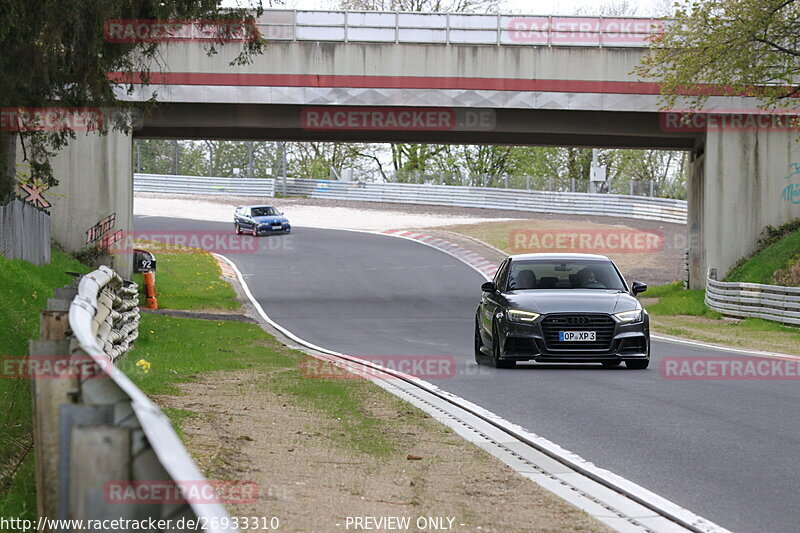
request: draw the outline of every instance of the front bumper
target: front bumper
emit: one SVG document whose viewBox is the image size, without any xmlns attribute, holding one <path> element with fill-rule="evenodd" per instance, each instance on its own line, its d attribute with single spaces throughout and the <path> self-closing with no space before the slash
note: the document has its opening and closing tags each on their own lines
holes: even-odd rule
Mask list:
<svg viewBox="0 0 800 533">
<path fill-rule="evenodd" d="M 291 230 L 291 224 L 284 224 L 279 227 L 271 225 L 261 225 L 256 227 L 258 235 L 265 235 L 274 234 L 289 233 Z"/>
<path fill-rule="evenodd" d="M 533 360 L 539 362 L 617 362 L 631 360 L 643 360 L 649 358 L 650 345 L 649 324 L 649 317 L 645 314 L 642 321 L 633 324 L 615 323 L 610 340 L 593 346 L 582 345 L 577 347 L 568 342 L 553 341 L 552 335 L 547 338 L 542 323 L 546 316 L 541 317 L 531 324 L 522 324 L 505 320 L 501 321 L 500 326 L 502 359 L 521 361 Z"/>
</svg>

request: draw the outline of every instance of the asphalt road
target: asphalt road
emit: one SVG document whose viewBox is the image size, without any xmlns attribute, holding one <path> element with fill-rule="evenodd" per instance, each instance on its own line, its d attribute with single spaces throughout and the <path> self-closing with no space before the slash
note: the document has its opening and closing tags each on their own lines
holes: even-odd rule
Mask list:
<svg viewBox="0 0 800 533">
<path fill-rule="evenodd" d="M 598 366 L 553 366 L 522 364 L 512 371 L 476 366 L 473 361 L 472 328 L 482 277 L 474 270 L 446 254 L 414 242 L 379 235 L 333 230 L 298 228 L 290 235 L 259 238 L 260 252 L 228 255 L 242 272 L 256 299 L 275 321 L 306 340 L 339 352 L 360 356 L 422 355 L 455 357 L 458 373 L 429 381 L 530 430 L 735 532 L 800 532 L 798 452 L 800 448 L 800 388 L 793 381 L 674 381 L 661 378 L 658 364 L 664 356 L 717 356 L 729 353 L 653 340 L 651 365 L 649 370 L 605 369 Z M 158 218 L 136 218 L 136 230 L 178 230 L 227 231 L 231 224 Z"/>
</svg>

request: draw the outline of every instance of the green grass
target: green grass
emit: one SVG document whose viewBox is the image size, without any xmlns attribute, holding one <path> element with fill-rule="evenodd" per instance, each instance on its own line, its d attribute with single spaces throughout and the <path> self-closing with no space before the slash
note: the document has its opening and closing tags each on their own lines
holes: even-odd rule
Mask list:
<svg viewBox="0 0 800 533">
<path fill-rule="evenodd" d="M 705 290 L 687 290 L 683 288 L 682 282 L 675 282 L 670 284 L 651 287 L 643 294 L 643 298 L 658 298 L 657 302 L 645 306 L 649 314 L 656 315 L 686 315 L 713 318 L 720 318 L 722 315 L 706 307 L 704 302 Z"/>
<path fill-rule="evenodd" d="M 726 276 L 725 281 L 748 282 L 766 284 L 774 284 L 773 276 L 776 271 L 787 267 L 800 259 L 800 230 L 795 230 L 776 241 L 768 244 L 737 266 Z"/>
<path fill-rule="evenodd" d="M 256 325 L 237 322 L 178 318 L 159 315 L 143 315 L 140 325 L 140 334 L 133 351 L 118 365 L 147 395 L 180 394 L 180 389 L 174 384 L 195 381 L 200 374 L 221 371 L 253 370 L 264 374 L 263 386 L 276 393 L 289 396 L 299 404 L 324 413 L 336 426 L 335 434 L 344 447 L 353 447 L 366 453 L 379 455 L 389 453 L 395 446 L 384 435 L 384 422 L 369 415 L 362 405 L 365 388 L 372 385 L 361 379 L 311 379 L 301 372 L 300 362 L 307 356 L 282 345 Z M 190 411 L 167 412 L 179 432 L 183 421 L 195 414 Z M 150 364 L 147 372 L 143 367 L 142 359 Z"/>
<path fill-rule="evenodd" d="M 212 255 L 202 251 L 197 251 L 192 253 L 156 253 L 157 269 L 155 277 L 156 295 L 159 308 L 169 309 L 192 310 L 238 309 L 241 305 L 235 298 L 235 293 L 229 284 L 220 279 L 220 269 Z M 142 274 L 136 274 L 133 280 L 143 287 Z M 147 249 L 146 244 L 141 247 Z M 144 295 L 141 302 L 144 303 Z"/>
<path fill-rule="evenodd" d="M 46 308 L 48 298 L 53 296 L 53 289 L 70 284 L 74 278 L 65 272 L 88 272 L 88 268 L 61 252 L 53 249 L 51 265 L 38 266 L 22 261 L 10 261 L 0 256 L 0 330 L 2 337 L 0 356 L 23 356 L 28 354 L 28 341 L 39 337 L 39 321 L 40 311 Z M 34 453 L 30 446 L 32 439 L 32 422 L 30 381 L 11 379 L 0 379 L 0 516 L 34 519 L 36 514 Z"/>
</svg>

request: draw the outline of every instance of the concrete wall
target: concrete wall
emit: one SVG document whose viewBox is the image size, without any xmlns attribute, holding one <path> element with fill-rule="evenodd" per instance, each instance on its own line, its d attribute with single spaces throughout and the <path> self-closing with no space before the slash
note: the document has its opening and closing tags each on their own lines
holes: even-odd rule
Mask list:
<svg viewBox="0 0 800 533">
<path fill-rule="evenodd" d="M 69 252 L 76 252 L 86 248 L 88 233 L 91 228 L 110 216 L 115 215 L 112 227 L 108 228 L 108 233 L 112 234 L 122 230 L 123 235 L 129 235 L 133 228 L 133 201 L 132 140 L 130 136 L 115 132 L 105 135 L 77 133 L 75 139 L 55 157 L 52 163 L 55 175 L 60 182 L 58 186 L 47 191 L 45 196 L 52 204 L 52 237 Z M 130 279 L 132 272 L 132 259 L 130 254 L 106 256 L 101 262 L 111 265 L 123 278 Z"/>
<path fill-rule="evenodd" d="M 800 216 L 800 205 L 782 198 L 782 192 L 787 185 L 800 182 L 800 174 L 792 175 L 792 163 L 800 162 L 800 147 L 796 132 L 736 131 L 707 132 L 705 146 L 703 175 L 698 180 L 704 184 L 701 191 L 690 184 L 690 233 L 697 224 L 704 253 L 703 269 L 716 268 L 718 279 L 722 279 L 740 258 L 753 252 L 765 226 L 778 225 Z"/>
</svg>

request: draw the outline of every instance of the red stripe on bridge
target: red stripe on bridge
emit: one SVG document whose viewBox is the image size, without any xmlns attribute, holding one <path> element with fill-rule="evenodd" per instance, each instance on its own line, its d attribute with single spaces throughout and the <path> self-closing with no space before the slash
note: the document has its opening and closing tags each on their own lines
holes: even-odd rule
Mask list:
<svg viewBox="0 0 800 533">
<path fill-rule="evenodd" d="M 506 91 L 628 94 L 659 95 L 659 85 L 655 83 L 583 80 L 497 78 L 428 77 L 372 76 L 342 75 L 274 74 L 220 73 L 192 73 L 171 72 L 167 73 L 151 73 L 150 84 L 218 86 L 255 86 L 357 88 L 489 90 Z M 141 77 L 137 74 L 129 75 L 119 72 L 109 73 L 110 80 L 120 83 L 141 83 Z"/>
</svg>

